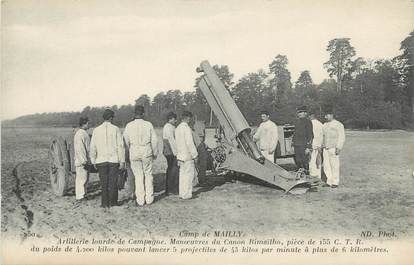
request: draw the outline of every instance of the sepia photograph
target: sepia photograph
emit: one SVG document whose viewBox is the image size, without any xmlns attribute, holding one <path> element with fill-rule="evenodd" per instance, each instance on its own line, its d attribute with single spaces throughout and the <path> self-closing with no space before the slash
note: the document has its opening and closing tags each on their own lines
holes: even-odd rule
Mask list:
<svg viewBox="0 0 414 265">
<path fill-rule="evenodd" d="M 412 264 L 414 244 L 414 0 L 409 0 L 301 0 L 153 0 L 1 0 L 1 88 L 0 93 L 1 143 L 1 264 L 351 264 Z"/>
</svg>

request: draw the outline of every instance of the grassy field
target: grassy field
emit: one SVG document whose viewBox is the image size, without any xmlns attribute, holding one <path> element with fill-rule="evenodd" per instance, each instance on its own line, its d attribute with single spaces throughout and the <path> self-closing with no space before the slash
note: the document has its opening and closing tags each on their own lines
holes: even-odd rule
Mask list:
<svg viewBox="0 0 414 265">
<path fill-rule="evenodd" d="M 307 235 L 342 235 L 357 236 L 364 230 L 377 230 L 394 231 L 400 239 L 414 236 L 414 191 L 414 179 L 412 173 L 414 166 L 414 133 L 402 131 L 369 132 L 347 131 L 347 138 L 341 159 L 341 181 L 339 189 L 319 188 L 317 192 L 310 192 L 301 196 L 287 195 L 279 190 L 239 181 L 231 182 L 223 178 L 214 178 L 206 186 L 196 189 L 195 200 L 183 201 L 176 196 L 163 197 L 162 192 L 165 177 L 166 161 L 161 155 L 156 159 L 154 168 L 157 199 L 153 205 L 137 208 L 129 198 L 126 189 L 120 193 L 121 206 L 113 208 L 110 215 L 103 213 L 100 208 L 99 186 L 93 178 L 90 190 L 91 198 L 82 205 L 75 203 L 74 193 L 63 197 L 57 197 L 50 191 L 47 154 L 50 141 L 55 134 L 70 138 L 73 133 L 71 129 L 52 128 L 21 129 L 3 128 L 1 137 L 2 231 L 4 237 L 24 237 L 34 233 L 38 237 L 47 239 L 52 237 L 68 235 L 95 235 L 95 237 L 152 236 L 162 236 L 175 235 L 181 230 L 202 231 L 215 229 L 242 230 L 247 234 L 288 236 Z M 15 166 L 23 162 L 19 169 L 21 173 L 18 178 L 12 173 Z M 212 142 L 210 131 L 208 142 Z"/>
</svg>

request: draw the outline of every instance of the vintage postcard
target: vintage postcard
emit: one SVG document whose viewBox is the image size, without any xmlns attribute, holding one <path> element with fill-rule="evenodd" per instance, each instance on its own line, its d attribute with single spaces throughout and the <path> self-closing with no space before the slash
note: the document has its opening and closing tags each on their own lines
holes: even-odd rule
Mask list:
<svg viewBox="0 0 414 265">
<path fill-rule="evenodd" d="M 221 0 L 156 0 L 152 1 L 112 0 L 1 0 L 1 264 L 412 264 L 414 241 L 414 2 L 410 0 L 309 0 Z"/>
</svg>

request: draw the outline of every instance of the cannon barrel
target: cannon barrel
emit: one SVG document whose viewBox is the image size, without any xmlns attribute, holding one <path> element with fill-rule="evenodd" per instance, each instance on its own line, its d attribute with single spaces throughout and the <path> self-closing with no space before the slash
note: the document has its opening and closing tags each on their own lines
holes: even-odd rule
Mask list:
<svg viewBox="0 0 414 265">
<path fill-rule="evenodd" d="M 204 74 L 199 83 L 199 87 L 205 96 L 210 106 L 223 128 L 226 139 L 235 145 L 239 145 L 247 155 L 263 164 L 265 159 L 257 147 L 250 135 L 251 129 L 248 123 L 231 96 L 211 66 L 208 61 L 203 61 L 197 69 L 197 72 L 203 72 Z"/>
</svg>

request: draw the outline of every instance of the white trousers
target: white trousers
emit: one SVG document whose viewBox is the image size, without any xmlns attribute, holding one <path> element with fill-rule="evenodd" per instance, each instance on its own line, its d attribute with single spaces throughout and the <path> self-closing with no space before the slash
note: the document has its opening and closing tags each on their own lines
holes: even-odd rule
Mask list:
<svg viewBox="0 0 414 265">
<path fill-rule="evenodd" d="M 330 148 L 328 149 L 324 149 L 323 152 L 323 166 L 325 174 L 327 178 L 327 184 L 330 185 L 337 185 L 339 184 L 339 180 L 340 166 L 339 156 L 335 154 L 335 148 Z"/>
<path fill-rule="evenodd" d="M 140 206 L 144 205 L 145 203 L 150 204 L 153 202 L 154 198 L 153 177 L 152 173 L 153 161 L 151 157 L 145 158 L 141 160 L 131 161 L 131 169 L 135 179 L 135 189 L 136 201 Z"/>
<path fill-rule="evenodd" d="M 269 155 L 269 150 L 261 150 L 262 155 L 268 160 L 272 162 L 274 162 L 274 153 L 270 154 Z"/>
<path fill-rule="evenodd" d="M 84 198 L 84 197 L 86 193 L 86 189 L 88 178 L 88 171 L 83 168 L 83 166 L 77 166 L 76 168 L 75 187 L 75 196 L 76 200 L 80 200 L 80 199 Z"/>
<path fill-rule="evenodd" d="M 179 166 L 179 197 L 183 199 L 189 199 L 192 197 L 192 193 L 193 181 L 195 177 L 195 167 L 194 160 L 189 160 L 191 161 L 183 161 L 185 162 L 180 161 Z"/>
<path fill-rule="evenodd" d="M 321 179 L 321 168 L 322 166 L 319 160 L 319 164 L 317 164 L 318 150 L 312 150 L 311 157 L 309 163 L 309 167 L 310 175 L 314 177 L 319 177 L 317 178 Z"/>
</svg>

